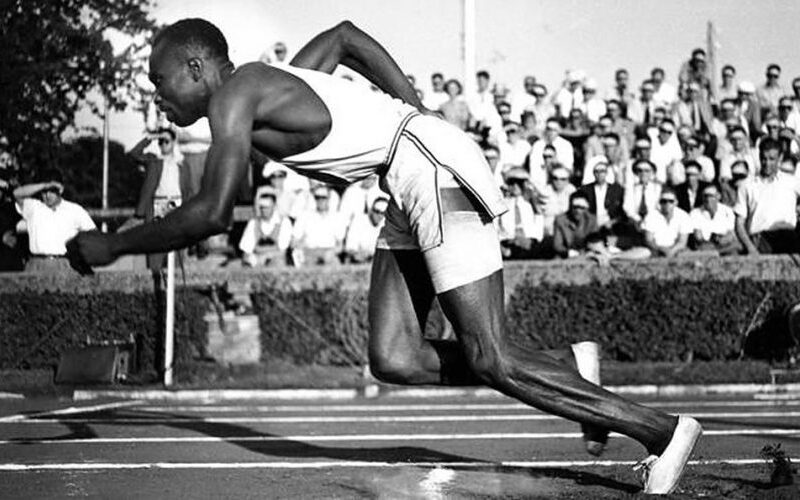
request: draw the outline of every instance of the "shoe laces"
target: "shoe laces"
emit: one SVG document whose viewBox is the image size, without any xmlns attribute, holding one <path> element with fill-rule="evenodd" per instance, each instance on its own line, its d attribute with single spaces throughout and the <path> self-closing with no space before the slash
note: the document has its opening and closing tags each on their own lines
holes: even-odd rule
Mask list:
<svg viewBox="0 0 800 500">
<path fill-rule="evenodd" d="M 646 458 L 640 461 L 635 465 L 634 464 L 633 470 L 641 473 L 642 481 L 643 485 L 647 485 L 650 473 L 654 463 L 658 460 L 658 455 L 651 455 Z"/>
</svg>

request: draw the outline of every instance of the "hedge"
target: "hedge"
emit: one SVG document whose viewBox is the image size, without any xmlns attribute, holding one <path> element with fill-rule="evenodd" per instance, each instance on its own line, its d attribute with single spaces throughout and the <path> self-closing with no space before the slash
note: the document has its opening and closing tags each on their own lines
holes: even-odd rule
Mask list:
<svg viewBox="0 0 800 500">
<path fill-rule="evenodd" d="M 766 257 L 757 259 L 656 260 L 603 267 L 585 262 L 512 263 L 506 267 L 507 331 L 511 340 L 545 348 L 557 348 L 575 340 L 595 339 L 602 343 L 607 358 L 620 361 L 730 360 L 739 358 L 744 346 L 747 357 L 772 360 L 784 359 L 792 346 L 781 315 L 786 306 L 800 300 L 800 271 L 792 259 Z M 260 322 L 263 361 L 278 358 L 300 363 L 356 367 L 366 362 L 368 266 L 333 269 L 282 270 L 187 272 L 184 282 L 178 277 L 176 369 L 180 379 L 182 366 L 205 357 L 206 327 L 204 316 L 212 310 L 206 292 L 211 284 L 227 282 L 235 293 L 248 294 Z M 140 351 L 140 371 L 154 376 L 160 363 L 162 325 L 160 303 L 149 274 L 107 272 L 88 278 L 9 274 L 0 279 L 0 369 L 53 366 L 64 348 L 81 344 L 89 334 L 93 339 L 124 339 L 133 333 Z M 61 320 L 65 320 L 50 337 L 43 338 Z"/>
</svg>

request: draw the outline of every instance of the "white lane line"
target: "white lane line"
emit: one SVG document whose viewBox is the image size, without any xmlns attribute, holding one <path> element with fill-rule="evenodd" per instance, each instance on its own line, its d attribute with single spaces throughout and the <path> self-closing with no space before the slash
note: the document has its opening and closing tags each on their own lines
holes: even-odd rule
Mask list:
<svg viewBox="0 0 800 500">
<path fill-rule="evenodd" d="M 54 410 L 27 414 L 16 414 L 0 418 L 0 423 L 16 422 L 45 417 L 76 414 L 91 413 L 133 406 L 142 403 L 136 399 L 131 401 L 122 401 L 81 407 L 77 406 Z"/>
<path fill-rule="evenodd" d="M 489 411 L 498 410 L 510 411 L 515 410 L 525 410 L 537 412 L 533 407 L 520 403 L 506 403 L 502 404 L 420 404 L 398 405 L 259 405 L 252 406 L 242 405 L 224 405 L 220 406 L 206 405 L 172 406 L 142 406 L 136 410 L 160 412 L 197 412 L 212 413 L 235 412 L 371 412 L 400 411 L 447 411 L 460 410 L 464 411 L 481 410 Z M 774 401 L 736 401 L 714 402 L 710 401 L 696 402 L 678 402 L 648 403 L 644 406 L 665 408 L 684 407 L 690 408 L 709 407 L 769 407 L 800 406 L 800 401 L 782 400 Z"/>
<path fill-rule="evenodd" d="M 428 468 L 445 467 L 459 469 L 483 469 L 494 470 L 498 467 L 523 468 L 590 467 L 633 466 L 637 461 L 618 461 L 604 460 L 602 461 L 517 461 L 495 462 L 395 462 L 335 461 L 285 462 L 153 462 L 127 463 L 54 463 L 46 464 L 0 463 L 0 472 L 33 471 L 96 470 L 163 469 L 173 470 L 180 469 L 320 469 L 343 468 L 398 468 L 413 467 Z M 693 466 L 704 465 L 758 465 L 766 463 L 761 459 L 732 459 L 689 460 L 688 464 Z"/>
<path fill-rule="evenodd" d="M 549 433 L 469 433 L 447 434 L 426 433 L 412 434 L 348 434 L 326 435 L 297 435 L 275 436 L 264 435 L 250 436 L 174 436 L 140 437 L 90 438 L 59 439 L 55 438 L 43 438 L 0 440 L 0 445 L 24 445 L 41 444 L 54 445 L 77 444 L 112 444 L 213 443 L 270 442 L 296 441 L 301 442 L 358 442 L 381 441 L 435 441 L 458 440 L 514 440 L 527 439 L 534 440 L 557 439 L 576 439 L 584 437 L 578 432 L 551 432 Z M 720 436 L 785 436 L 800 435 L 800 428 L 795 429 L 720 429 L 704 430 L 703 437 Z M 611 433 L 611 437 L 626 438 L 623 434 Z"/>
<path fill-rule="evenodd" d="M 143 415 L 139 417 L 107 418 L 30 418 L 11 422 L 23 424 L 111 424 L 134 424 L 149 425 L 153 424 L 246 423 L 400 423 L 435 422 L 477 422 L 500 421 L 532 421 L 565 420 L 557 416 L 541 414 L 526 415 L 522 414 L 506 414 L 504 415 L 438 415 L 392 416 L 309 416 L 275 417 L 166 417 Z M 726 418 L 731 419 L 754 418 L 779 418 L 800 417 L 800 412 L 688 412 L 684 414 L 700 418 Z"/>
</svg>

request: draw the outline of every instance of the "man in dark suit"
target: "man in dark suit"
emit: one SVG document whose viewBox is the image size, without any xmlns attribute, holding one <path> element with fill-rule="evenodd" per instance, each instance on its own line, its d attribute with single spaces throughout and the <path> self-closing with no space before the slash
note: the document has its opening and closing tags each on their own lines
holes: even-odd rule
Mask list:
<svg viewBox="0 0 800 500">
<path fill-rule="evenodd" d="M 619 184 L 613 183 L 607 183 L 608 164 L 605 162 L 599 162 L 595 164 L 593 169 L 595 181 L 582 186 L 578 191 L 583 194 L 589 203 L 589 212 L 597 217 L 597 223 L 599 227 L 609 227 L 614 222 L 624 216 L 623 206 L 624 194 L 624 190 Z"/>
<path fill-rule="evenodd" d="M 694 208 L 702 206 L 702 195 L 703 189 L 710 184 L 700 180 L 701 171 L 701 167 L 699 163 L 693 160 L 684 161 L 685 182 L 675 187 L 678 207 L 689 213 Z"/>
</svg>

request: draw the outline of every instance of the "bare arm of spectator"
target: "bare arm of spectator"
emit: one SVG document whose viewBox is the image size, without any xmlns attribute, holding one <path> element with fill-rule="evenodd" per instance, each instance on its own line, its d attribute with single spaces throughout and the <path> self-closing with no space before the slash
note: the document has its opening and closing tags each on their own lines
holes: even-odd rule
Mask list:
<svg viewBox="0 0 800 500">
<path fill-rule="evenodd" d="M 569 255 L 569 245 L 563 226 L 559 223 L 560 219 L 559 219 L 554 223 L 553 246 L 555 254 L 562 258 L 567 258 Z"/>
<path fill-rule="evenodd" d="M 23 199 L 34 196 L 40 192 L 47 189 L 53 188 L 57 189 L 61 192 L 63 192 L 63 186 L 60 182 L 52 181 L 51 182 L 33 183 L 20 186 L 13 191 L 13 195 L 17 202 L 21 203 Z"/>
<path fill-rule="evenodd" d="M 151 144 L 154 137 L 148 136 L 141 140 L 129 151 L 128 155 L 138 163 L 143 164 L 147 163 L 150 158 L 156 156 L 151 153 L 144 153 L 145 148 Z"/>
<path fill-rule="evenodd" d="M 744 247 L 748 255 L 756 255 L 760 253 L 753 243 L 745 227 L 745 222 L 743 217 L 737 215 L 736 220 L 735 231 L 737 236 Z"/>
<path fill-rule="evenodd" d="M 645 246 L 651 250 L 652 254 L 657 256 L 659 255 L 663 255 L 662 248 L 657 245 L 655 241 L 654 234 L 649 231 L 645 231 Z"/>
<path fill-rule="evenodd" d="M 677 241 L 671 246 L 663 249 L 663 253 L 665 257 L 673 257 L 682 251 L 686 249 L 688 240 L 688 233 L 679 233 Z"/>
</svg>

